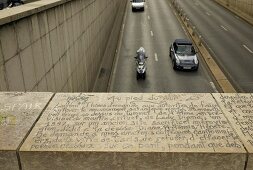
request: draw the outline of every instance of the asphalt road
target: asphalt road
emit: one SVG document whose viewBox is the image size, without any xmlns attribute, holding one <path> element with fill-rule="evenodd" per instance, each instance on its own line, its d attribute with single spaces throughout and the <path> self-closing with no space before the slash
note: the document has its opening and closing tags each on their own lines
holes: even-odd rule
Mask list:
<svg viewBox="0 0 253 170">
<path fill-rule="evenodd" d="M 187 36 L 174 14 L 171 8 L 168 0 L 146 0 L 145 12 L 132 12 L 130 3 L 128 3 L 126 17 L 124 25 L 123 34 L 118 51 L 118 58 L 115 65 L 115 69 L 112 78 L 110 89 L 111 92 L 159 92 L 157 93 L 167 92 L 184 93 L 217 92 L 215 87 L 212 82 L 214 81 L 210 76 L 202 61 L 200 61 L 200 67 L 197 72 L 191 71 L 173 71 L 172 64 L 169 55 L 169 45 L 177 38 L 187 38 Z M 136 55 L 136 51 L 140 46 L 144 47 L 148 56 L 147 63 L 147 76 L 145 80 L 136 80 L 136 68 L 134 56 Z"/>
<path fill-rule="evenodd" d="M 197 28 L 208 45 L 212 54 L 214 55 L 215 59 L 220 66 L 239 92 L 253 92 L 253 26 L 249 24 L 232 13 L 217 4 L 213 1 L 207 0 L 177 0 L 180 5 L 188 16 L 190 20 Z"/>
</svg>

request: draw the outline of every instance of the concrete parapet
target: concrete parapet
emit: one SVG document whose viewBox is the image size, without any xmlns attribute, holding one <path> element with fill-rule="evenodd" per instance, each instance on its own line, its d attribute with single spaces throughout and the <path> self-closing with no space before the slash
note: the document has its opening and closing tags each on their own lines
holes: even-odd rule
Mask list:
<svg viewBox="0 0 253 170">
<path fill-rule="evenodd" d="M 238 93 L 240 94 L 213 94 L 215 98 L 218 102 L 219 103 L 224 114 L 231 123 L 234 128 L 236 132 L 240 137 L 241 141 L 242 141 L 244 146 L 248 152 L 248 156 L 249 156 L 247 163 L 247 169 L 253 169 L 253 95 L 251 94 L 242 94 Z"/>
<path fill-rule="evenodd" d="M 52 93 L 0 93 L 0 169 L 84 169 L 171 169 L 175 170 L 218 169 L 239 170 L 252 169 L 253 165 L 252 148 L 253 139 L 252 134 L 253 130 L 252 126 L 253 94 L 237 94 L 233 93 L 213 94 L 206 93 L 198 94 L 194 93 L 182 94 L 149 93 L 145 94 L 134 93 L 57 93 L 52 98 Z"/>
<path fill-rule="evenodd" d="M 24 139 L 30 131 L 34 124 L 41 114 L 43 110 L 49 101 L 53 94 L 51 93 L 29 93 L 12 92 L 8 93 L 0 93 L 0 170 L 12 170 L 19 169 L 20 164 L 18 155 L 16 153 Z"/>
<path fill-rule="evenodd" d="M 92 90 L 99 71 L 99 70 L 115 18 L 118 12 L 118 8 L 126 3 L 126 0 L 122 4 L 120 0 L 42 0 L 9 9 L 0 10 L 0 91 L 49 91 L 58 92 L 63 91 L 67 92 L 88 91 Z"/>
<path fill-rule="evenodd" d="M 56 94 L 54 98 L 41 117 L 20 149 L 20 156 L 22 168 L 27 169 L 60 169 L 64 168 L 69 169 L 171 169 L 213 169 L 214 166 L 218 169 L 244 169 L 247 155 L 242 143 L 211 94 Z"/>
</svg>

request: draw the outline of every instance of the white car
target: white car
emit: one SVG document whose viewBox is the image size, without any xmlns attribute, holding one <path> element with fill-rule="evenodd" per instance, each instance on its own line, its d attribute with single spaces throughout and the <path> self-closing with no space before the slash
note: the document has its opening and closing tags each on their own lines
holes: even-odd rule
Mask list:
<svg viewBox="0 0 253 170">
<path fill-rule="evenodd" d="M 139 10 L 140 10 L 144 11 L 145 1 L 146 0 L 131 0 L 132 4 L 132 11 Z"/>
</svg>

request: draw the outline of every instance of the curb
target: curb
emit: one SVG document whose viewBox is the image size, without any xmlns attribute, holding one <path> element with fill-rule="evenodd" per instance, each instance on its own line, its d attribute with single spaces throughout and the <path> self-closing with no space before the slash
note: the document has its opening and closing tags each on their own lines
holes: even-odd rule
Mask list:
<svg viewBox="0 0 253 170">
<path fill-rule="evenodd" d="M 116 49 L 116 50 L 113 63 L 112 65 L 112 69 L 110 70 L 112 70 L 110 75 L 108 84 L 107 88 L 107 92 L 112 92 L 113 86 L 115 79 L 115 70 L 117 66 L 119 57 L 120 49 L 122 42 L 122 40 L 124 32 L 124 25 L 126 18 L 127 12 L 128 6 L 127 8 L 128 3 L 127 1 L 125 6 L 123 19 L 122 23 L 124 24 L 121 25 L 118 42 Z"/>
<path fill-rule="evenodd" d="M 109 38 L 107 42 L 107 45 L 102 58 L 101 64 L 100 64 L 98 73 L 92 89 L 92 92 L 107 92 L 111 81 L 111 75 L 113 71 L 114 66 L 113 68 L 115 57 L 115 49 L 117 52 L 118 44 L 121 32 L 121 27 L 123 20 L 122 20 L 125 14 L 124 13 L 124 8 L 125 10 L 127 4 L 127 0 L 122 1 L 121 3 L 119 0 L 120 6 L 117 10 L 117 14 L 116 14 L 112 29 L 111 30 Z"/>
</svg>

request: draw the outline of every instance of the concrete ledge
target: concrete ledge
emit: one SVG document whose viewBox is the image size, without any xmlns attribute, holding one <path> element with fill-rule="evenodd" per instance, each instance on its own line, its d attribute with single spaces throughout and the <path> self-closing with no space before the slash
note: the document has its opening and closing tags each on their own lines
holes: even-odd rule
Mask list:
<svg viewBox="0 0 253 170">
<path fill-rule="evenodd" d="M 230 121 L 236 132 L 240 137 L 243 144 L 249 154 L 248 156 L 249 156 L 247 164 L 247 169 L 253 169 L 253 116 L 253 95 L 251 94 L 246 94 L 241 93 L 237 94 L 212 94 L 220 105 L 223 112 L 229 121 Z"/>
<path fill-rule="evenodd" d="M 153 152 L 99 152 L 93 151 L 95 152 L 22 152 L 21 155 L 24 160 L 29 160 L 31 161 L 23 163 L 23 169 L 41 169 L 45 170 L 56 169 L 56 170 L 65 169 L 81 170 L 85 169 L 90 170 L 103 170 L 107 169 L 114 170 L 123 170 L 127 169 L 132 170 L 132 169 L 141 170 L 155 170 L 153 169 L 162 170 L 203 170 L 201 169 L 213 170 L 215 166 L 217 169 L 228 170 L 243 170 L 243 167 L 239 168 L 238 163 L 242 161 L 243 155 L 237 154 L 226 154 L 194 153 L 185 153 Z M 32 156 L 34 159 L 30 160 Z"/>
<path fill-rule="evenodd" d="M 228 94 L 190 93 L 186 94 L 174 93 L 167 94 L 161 93 L 58 93 L 51 99 L 52 93 L 0 93 L 0 164 L 0 169 L 111 169 L 168 169 L 179 170 L 186 169 L 190 170 L 203 169 L 219 169 L 238 170 L 253 169 L 253 126 L 252 122 L 253 104 L 253 94 Z"/>
<path fill-rule="evenodd" d="M 53 94 L 51 93 L 24 93 L 16 92 L 18 93 L 11 92 L 9 93 L 0 93 L 0 169 L 5 169 L 3 170 L 9 169 L 13 170 L 14 169 L 19 169 L 19 162 L 17 152 L 24 139 L 29 133 L 32 127 L 39 117 L 46 105 L 49 101 Z"/>
<path fill-rule="evenodd" d="M 30 3 L 20 6 L 14 7 L 16 8 L 5 9 L 0 11 L 0 25 L 3 25 L 7 23 L 15 21 L 28 16 L 35 14 L 40 12 L 51 8 L 65 3 L 72 0 L 41 0 L 34 2 Z"/>
<path fill-rule="evenodd" d="M 157 169 L 213 169 L 214 166 L 218 169 L 244 169 L 245 163 L 247 159 L 247 153 L 234 130 L 211 94 L 131 94 L 99 93 L 63 94 L 57 93 L 20 149 L 20 156 L 22 168 L 27 169 L 60 169 L 63 167 L 67 169 L 112 169 Z"/>
</svg>

